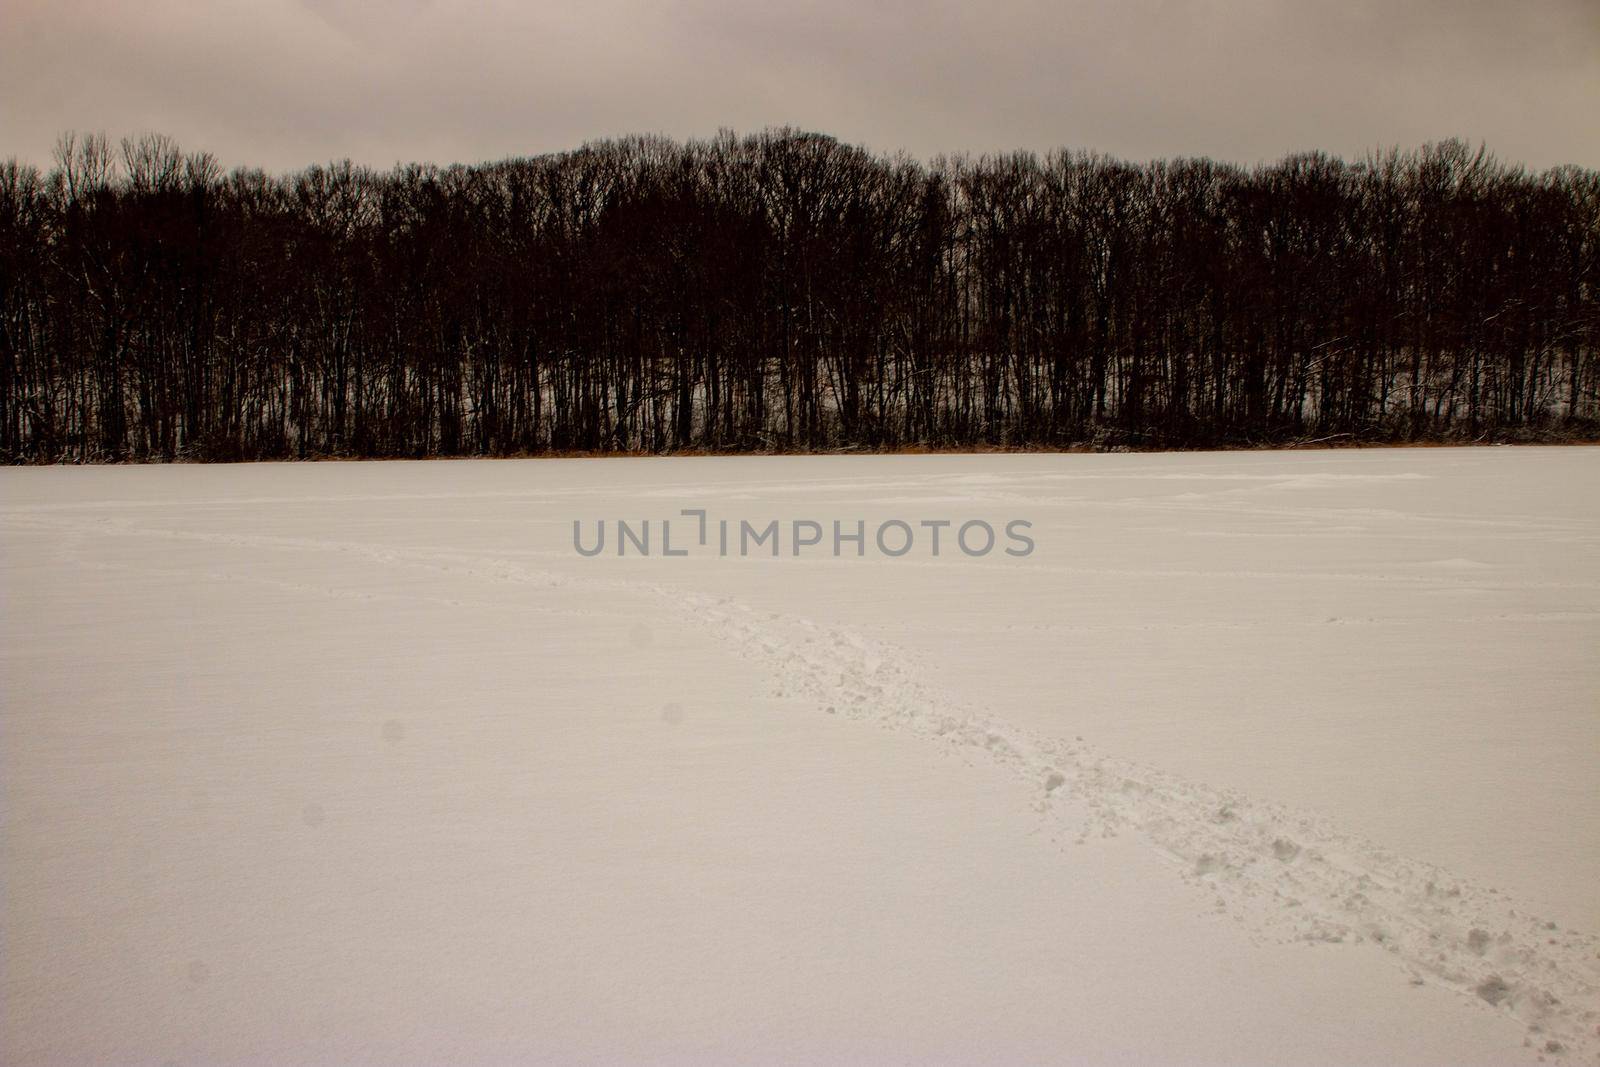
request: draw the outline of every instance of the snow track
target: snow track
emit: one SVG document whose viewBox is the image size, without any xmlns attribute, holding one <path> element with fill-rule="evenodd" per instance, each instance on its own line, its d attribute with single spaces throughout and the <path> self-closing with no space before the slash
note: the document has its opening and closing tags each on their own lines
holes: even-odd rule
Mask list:
<svg viewBox="0 0 1600 1067">
<path fill-rule="evenodd" d="M 1274 940 L 1365 945 L 1388 954 L 1417 983 L 1434 983 L 1509 1014 L 1526 1028 L 1528 1045 L 1553 1056 L 1600 1062 L 1600 938 L 1539 918 L 1492 888 L 1477 887 L 1436 867 L 1396 855 L 1316 818 L 1099 753 L 1090 744 L 1038 737 L 990 714 L 963 709 L 917 680 L 919 672 L 902 652 L 838 627 L 753 609 L 730 599 L 694 595 L 679 601 L 689 614 L 768 667 L 778 696 L 802 696 L 823 712 L 914 733 L 964 753 L 973 753 L 1034 784 L 1037 812 L 1065 830 L 1077 844 L 1126 831 L 1140 834 L 1174 861 L 1178 874 L 1249 931 Z"/>
</svg>

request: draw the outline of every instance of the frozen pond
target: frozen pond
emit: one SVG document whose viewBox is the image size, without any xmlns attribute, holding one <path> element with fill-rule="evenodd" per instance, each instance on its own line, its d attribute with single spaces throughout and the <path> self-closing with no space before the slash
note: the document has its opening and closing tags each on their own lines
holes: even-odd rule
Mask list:
<svg viewBox="0 0 1600 1067">
<path fill-rule="evenodd" d="M 1107 455 L 707 458 L 20 469 L 0 470 L 0 600 L 4 606 L 0 903 L 5 1063 L 841 1060 L 1508 1063 L 1553 1056 L 1594 1063 L 1600 991 L 1600 449 L 1570 447 Z"/>
</svg>

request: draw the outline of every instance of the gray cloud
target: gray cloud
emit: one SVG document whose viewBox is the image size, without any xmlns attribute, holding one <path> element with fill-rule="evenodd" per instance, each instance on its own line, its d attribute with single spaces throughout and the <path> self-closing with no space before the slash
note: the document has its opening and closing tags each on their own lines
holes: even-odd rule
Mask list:
<svg viewBox="0 0 1600 1067">
<path fill-rule="evenodd" d="M 1202 154 L 1250 163 L 1313 147 L 1353 157 L 1375 147 L 1461 136 L 1533 166 L 1600 161 L 1600 5 L 1593 0 L 1344 0 L 1151 0 L 972 3 L 826 0 L 767 5 L 727 0 L 545 4 L 451 0 L 250 0 L 103 2 L 84 0 L 0 0 L 0 154 L 45 164 L 56 135 L 66 129 L 168 133 L 223 160 L 282 169 L 342 156 L 381 166 L 400 160 L 470 161 L 569 148 L 593 138 L 641 131 L 685 137 L 789 123 L 925 158 L 941 152 L 1082 146 L 1133 158 Z"/>
</svg>

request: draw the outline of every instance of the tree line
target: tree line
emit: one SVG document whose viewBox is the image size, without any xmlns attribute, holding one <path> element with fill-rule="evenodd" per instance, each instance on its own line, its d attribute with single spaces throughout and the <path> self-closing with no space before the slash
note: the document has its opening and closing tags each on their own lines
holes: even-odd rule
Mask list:
<svg viewBox="0 0 1600 1067">
<path fill-rule="evenodd" d="M 1338 439 L 1373 441 L 1593 437 L 1600 426 L 1600 172 L 1570 166 L 1532 173 L 1455 140 L 1350 162 L 1315 152 L 1249 168 L 1200 158 L 1136 163 L 1075 151 L 919 160 L 875 154 L 818 134 L 779 129 L 684 143 L 644 136 L 594 143 L 575 151 L 468 166 L 403 165 L 383 172 L 343 162 L 276 176 L 183 152 L 167 137 L 63 136 L 47 173 L 13 161 L 0 166 L 0 456 L 12 462 L 629 452 L 1015 447 L 1193 447 Z"/>
</svg>

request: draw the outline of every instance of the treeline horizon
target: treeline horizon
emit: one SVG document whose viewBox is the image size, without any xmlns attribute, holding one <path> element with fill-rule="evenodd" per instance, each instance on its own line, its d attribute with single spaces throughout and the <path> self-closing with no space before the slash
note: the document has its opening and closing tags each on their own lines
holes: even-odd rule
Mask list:
<svg viewBox="0 0 1600 1067">
<path fill-rule="evenodd" d="M 817 133 L 775 129 L 683 143 L 652 136 L 596 142 L 574 151 L 467 166 L 401 165 L 384 172 L 343 162 L 277 175 L 183 152 L 167 137 L 62 136 L 51 169 L 0 163 L 0 459 L 15 462 L 968 448 L 1201 448 L 1302 443 L 1594 439 L 1600 426 L 1600 172 L 1569 166 L 1534 173 L 1455 140 L 1348 161 L 1316 152 L 1249 167 L 1191 157 L 1138 164 L 1073 150 L 920 160 L 872 153 Z"/>
</svg>

